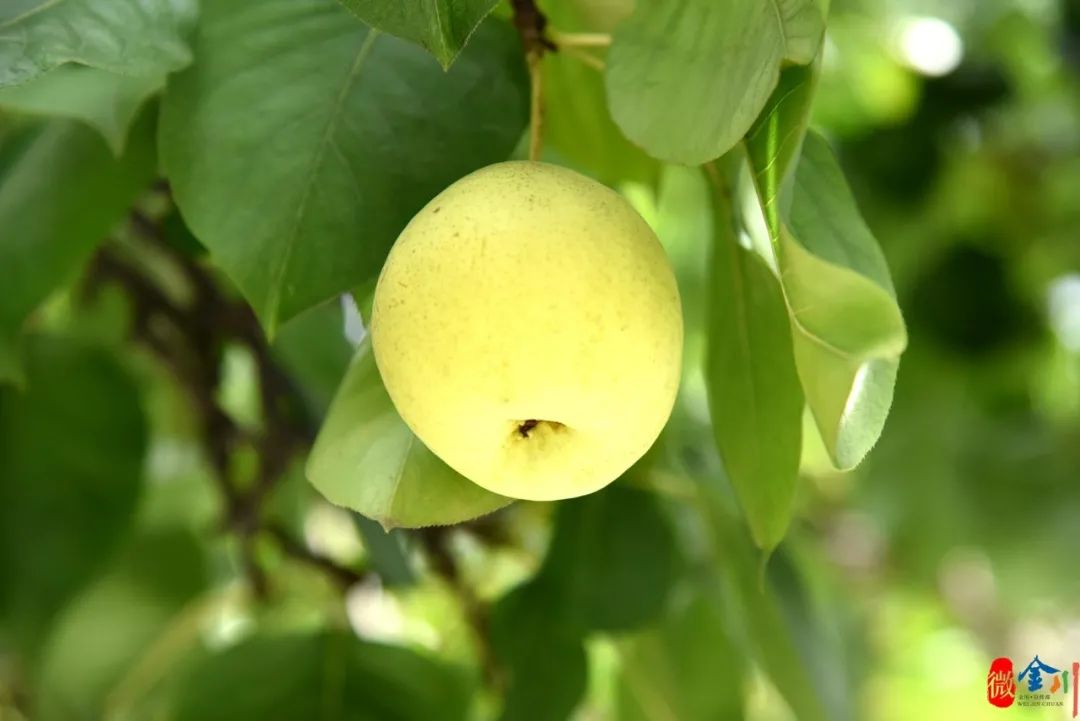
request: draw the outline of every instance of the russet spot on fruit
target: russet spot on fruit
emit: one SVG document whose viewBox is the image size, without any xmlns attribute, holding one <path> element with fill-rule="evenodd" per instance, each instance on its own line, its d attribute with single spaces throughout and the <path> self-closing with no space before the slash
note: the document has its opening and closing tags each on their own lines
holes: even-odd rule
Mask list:
<svg viewBox="0 0 1080 721">
<path fill-rule="evenodd" d="M 416 215 L 396 240 L 376 286 L 371 332 L 375 360 L 396 409 L 419 439 L 456 471 L 493 492 L 521 499 L 552 500 L 592 493 L 617 478 L 650 448 L 670 415 L 679 383 L 683 330 L 679 294 L 670 264 L 653 231 L 623 198 L 609 188 L 568 169 L 537 162 L 506 162 L 484 168 L 452 184 Z"/>
</svg>

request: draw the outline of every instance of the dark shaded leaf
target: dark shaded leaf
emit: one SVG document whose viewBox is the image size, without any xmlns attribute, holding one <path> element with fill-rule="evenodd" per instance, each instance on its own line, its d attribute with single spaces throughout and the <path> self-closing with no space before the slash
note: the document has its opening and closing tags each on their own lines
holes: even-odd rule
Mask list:
<svg viewBox="0 0 1080 721">
<path fill-rule="evenodd" d="M 104 351 L 58 339 L 34 337 L 27 344 L 27 375 L 25 392 L 12 388 L 0 389 L 0 632 L 27 651 L 39 651 L 38 643 L 56 613 L 106 562 L 131 521 L 139 491 L 147 432 L 135 385 Z"/>
<path fill-rule="evenodd" d="M 479 24 L 493 9 L 499 0 L 428 0 L 424 2 L 387 2 L 383 0 L 339 0 L 342 4 L 370 26 L 378 30 L 415 42 L 433 55 L 445 69 L 450 66 Z"/>
<path fill-rule="evenodd" d="M 481 26 L 449 73 L 417 46 L 363 27 L 333 0 L 218 0 L 206 6 L 196 39 L 197 62 L 168 83 L 160 132 L 163 161 L 185 220 L 250 302 L 271 333 L 280 322 L 376 275 L 394 239 L 415 212 L 447 185 L 479 167 L 507 158 L 528 121 L 528 85 L 518 38 L 507 24 L 493 20 Z"/>
<path fill-rule="evenodd" d="M 16 343 L 26 317 L 57 287 L 72 279 L 97 244 L 103 241 L 112 227 L 121 220 L 139 192 L 151 181 L 155 170 L 153 142 L 153 113 L 146 113 L 134 129 L 126 153 L 117 160 L 94 132 L 73 121 L 54 121 L 32 140 L 0 181 L 0 288 L 5 289 L 0 295 L 0 381 L 19 377 Z"/>
</svg>

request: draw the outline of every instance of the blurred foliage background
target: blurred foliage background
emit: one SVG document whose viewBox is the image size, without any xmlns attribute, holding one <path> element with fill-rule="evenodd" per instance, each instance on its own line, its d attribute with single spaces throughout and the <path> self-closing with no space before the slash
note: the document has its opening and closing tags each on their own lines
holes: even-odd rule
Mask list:
<svg viewBox="0 0 1080 721">
<path fill-rule="evenodd" d="M 570 52 L 547 58 L 549 159 L 591 172 L 624 192 L 658 231 L 676 266 L 688 313 L 687 367 L 677 412 L 654 452 L 611 492 L 561 505 L 521 503 L 459 528 L 384 533 L 377 524 L 328 505 L 307 485 L 297 456 L 263 501 L 278 531 L 251 537 L 225 530 L 214 463 L 222 462 L 257 483 L 258 452 L 242 440 L 211 459 L 187 390 L 151 353 L 128 341 L 132 315 L 125 295 L 107 284 L 89 296 L 82 281 L 53 296 L 33 321 L 47 336 L 27 343 L 30 391 L 0 397 L 0 474 L 40 479 L 29 492 L 0 485 L 0 719 L 232 719 L 267 686 L 293 701 L 273 718 L 305 718 L 323 684 L 322 659 L 339 658 L 346 705 L 378 709 L 370 718 L 448 718 L 458 703 L 479 719 L 494 716 L 508 687 L 503 718 L 558 718 L 562 707 L 576 719 L 785 719 L 814 717 L 873 721 L 998 718 L 985 699 L 986 670 L 995 656 L 1069 663 L 1080 657 L 1080 579 L 1073 566 L 1080 530 L 1080 3 L 1045 0 L 833 0 L 813 121 L 833 142 L 868 223 L 886 251 L 910 333 L 885 434 L 860 469 L 841 475 L 813 443 L 804 453 L 796 522 L 767 566 L 750 547 L 713 446 L 702 374 L 704 268 L 712 225 L 705 179 L 694 169 L 658 166 L 622 139 L 603 111 L 600 75 Z M 290 376 L 316 426 L 347 366 L 361 323 L 354 305 L 335 301 L 285 324 L 269 349 L 237 342 L 224 348 L 216 400 L 240 429 L 259 429 L 264 406 L 256 376 L 264 349 Z M 628 11 L 624 1 L 540 3 L 560 31 L 605 31 Z M 324 653 L 352 634 L 372 643 L 401 645 L 460 670 L 468 685 L 380 645 L 366 654 Z M 0 168 L 29 131 L 22 115 L 0 115 Z M 198 257 L 198 243 L 173 213 L 162 228 L 171 246 Z M 165 258 L 149 260 L 164 285 L 181 272 Z M 1011 710 L 1024 718 L 1062 718 L 1062 709 Z M 642 487 L 657 492 L 663 519 L 637 497 Z M 418 682 L 441 705 L 407 700 Z M 717 500 L 702 511 L 696 487 Z M 568 606 L 587 618 L 558 616 Z"/>
</svg>

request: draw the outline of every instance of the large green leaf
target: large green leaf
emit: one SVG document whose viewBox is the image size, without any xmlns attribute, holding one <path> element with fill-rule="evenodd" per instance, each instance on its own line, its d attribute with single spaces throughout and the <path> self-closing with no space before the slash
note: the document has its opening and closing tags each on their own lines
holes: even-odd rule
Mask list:
<svg viewBox="0 0 1080 721">
<path fill-rule="evenodd" d="M 460 721 L 465 718 L 469 697 L 467 684 L 459 673 L 406 649 L 362 642 L 348 633 L 321 632 L 309 635 L 257 636 L 207 659 L 188 676 L 178 697 L 173 721 L 296 721 L 300 719 L 321 719 L 341 721 Z"/>
<path fill-rule="evenodd" d="M 857 465 L 879 437 L 890 407 L 899 355 L 906 345 L 906 332 L 884 256 L 861 216 L 841 171 L 826 142 L 807 128 L 818 68 L 814 66 L 786 68 L 779 85 L 747 139 L 748 155 L 755 185 L 777 256 L 792 326 L 795 357 L 801 383 L 818 428 L 833 463 L 843 470 Z"/>
<path fill-rule="evenodd" d="M 0 87 L 0 107 L 25 114 L 75 119 L 82 121 L 103 135 L 115 155 L 122 155 L 128 131 L 139 109 L 149 97 L 165 86 L 165 75 L 125 76 L 99 69 L 65 64 L 30 82 L 11 87 Z"/>
<path fill-rule="evenodd" d="M 197 0 L 19 0 L 0 5 L 0 87 L 22 83 L 65 63 L 72 62 L 88 65 L 119 74 L 158 77 L 181 68 L 190 62 L 191 54 L 185 38 L 197 14 Z"/>
<path fill-rule="evenodd" d="M 147 431 L 136 388 L 108 354 L 68 341 L 35 337 L 27 345 L 27 379 L 25 391 L 8 388 L 0 390 L 0 637 L 6 636 L 23 650 L 38 651 L 41 637 L 54 615 L 103 565 L 132 520 L 140 485 Z"/>
<path fill-rule="evenodd" d="M 620 645 L 621 667 L 617 696 L 618 720 L 623 721 L 737 721 L 742 718 L 744 672 L 744 659 L 734 646 L 725 627 L 726 620 L 713 600 L 695 591 L 669 612 L 658 627 L 639 634 Z"/>
<path fill-rule="evenodd" d="M 463 477 L 440 460 L 415 436 L 397 413 L 381 381 L 370 346 L 370 340 L 366 340 L 357 353 L 330 408 L 307 465 L 307 477 L 330 502 L 355 510 L 387 527 L 415 527 L 452 524 L 485 514 L 510 503 L 511 499 L 493 494 Z"/>
<path fill-rule="evenodd" d="M 600 492 L 560 503 L 551 546 L 540 573 L 544 583 L 553 588 L 558 605 L 550 611 L 560 616 L 563 624 L 582 633 L 592 630 L 615 631 L 638 628 L 661 615 L 676 573 L 676 554 L 673 529 L 653 493 L 618 483 Z"/>
<path fill-rule="evenodd" d="M 796 362 L 807 400 L 833 463 L 843 470 L 858 464 L 880 436 L 891 402 L 899 358 L 908 341 L 905 326 L 892 286 L 883 254 L 860 215 L 836 161 L 824 140 L 811 132 L 806 138 L 796 173 L 788 229 L 780 229 L 780 267 L 793 323 Z"/>
<path fill-rule="evenodd" d="M 614 119 L 630 139 L 658 158 L 688 164 L 698 164 L 721 156 L 746 134 L 776 85 L 783 60 L 807 64 L 814 57 L 824 26 L 821 10 L 813 0 L 674 0 L 638 3 L 633 15 L 616 29 L 608 59 L 606 78 L 608 97 Z"/>
<path fill-rule="evenodd" d="M 339 0 L 342 4 L 373 28 L 411 41 L 418 44 L 432 54 L 447 69 L 453 62 L 481 21 L 491 12 L 499 0 L 427 0 L 412 2 L 404 2 L 380 0 Z"/>
<path fill-rule="evenodd" d="M 116 160 L 101 139 L 90 129 L 71 121 L 56 121 L 47 126 L 21 154 L 0 182 L 0 289 L 0 381 L 19 376 L 16 343 L 26 317 L 58 286 L 72 278 L 97 244 L 122 217 L 137 195 L 152 179 L 155 168 L 152 114 L 148 113 L 134 128 L 126 153 Z"/>
<path fill-rule="evenodd" d="M 208 576 L 203 550 L 193 532 L 175 529 L 134 534 L 106 573 L 73 601 L 58 621 L 47 643 L 38 675 L 35 716 L 40 721 L 71 721 L 90 718 L 107 718 L 104 707 L 108 694 L 118 686 L 126 673 L 147 658 L 166 633 L 168 625 L 196 595 L 206 587 Z"/>
<path fill-rule="evenodd" d="M 237 284 L 271 332 L 281 320 L 375 276 L 399 231 L 431 197 L 462 175 L 509 156 L 527 122 L 528 90 L 519 41 L 510 27 L 496 19 L 482 25 L 449 73 L 416 45 L 365 28 L 333 0 L 217 0 L 205 6 L 196 41 L 197 61 L 169 83 L 166 91 L 160 135 L 163 159 L 177 202 L 190 228 Z"/>
<path fill-rule="evenodd" d="M 779 281 L 761 258 L 738 243 L 732 221 L 730 183 L 718 177 L 712 270 L 708 308 L 708 344 L 706 378 L 714 433 L 727 475 L 733 486 L 757 545 L 771 551 L 782 539 L 790 521 L 800 462 L 803 395 L 797 375 L 789 321 Z"/>
<path fill-rule="evenodd" d="M 565 721 L 584 696 L 587 682 L 587 661 L 582 639 L 574 629 L 564 624 L 557 610 L 563 599 L 555 588 L 542 580 L 535 580 L 514 588 L 499 600 L 492 610 L 490 634 L 492 645 L 506 673 L 506 687 L 500 721 Z"/>
</svg>

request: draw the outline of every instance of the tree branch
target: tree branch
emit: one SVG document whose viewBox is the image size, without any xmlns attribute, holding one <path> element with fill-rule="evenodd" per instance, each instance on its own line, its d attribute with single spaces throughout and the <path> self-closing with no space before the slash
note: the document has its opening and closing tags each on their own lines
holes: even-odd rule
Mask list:
<svg viewBox="0 0 1080 721">
<path fill-rule="evenodd" d="M 92 260 L 86 291 L 92 294 L 102 285 L 110 282 L 123 290 L 132 302 L 132 337 L 151 351 L 182 385 L 198 417 L 201 440 L 224 503 L 222 527 L 237 533 L 243 568 L 258 598 L 269 593 L 267 577 L 257 558 L 255 545 L 258 534 L 265 531 L 290 557 L 327 573 L 339 584 L 346 585 L 362 579 L 361 572 L 343 567 L 307 549 L 282 526 L 264 519 L 263 504 L 294 461 L 313 443 L 316 424 L 289 375 L 277 364 L 255 315 L 246 304 L 225 294 L 202 264 L 167 243 L 160 223 L 135 209 L 129 219 L 141 242 L 141 251 L 153 251 L 179 270 L 190 294 L 185 303 L 168 296 L 139 261 L 137 256 L 106 245 Z M 228 345 L 243 345 L 254 358 L 263 425 L 256 434 L 238 426 L 218 401 L 223 352 Z M 242 487 L 230 462 L 234 451 L 242 443 L 252 444 L 259 462 L 254 480 Z"/>
</svg>

